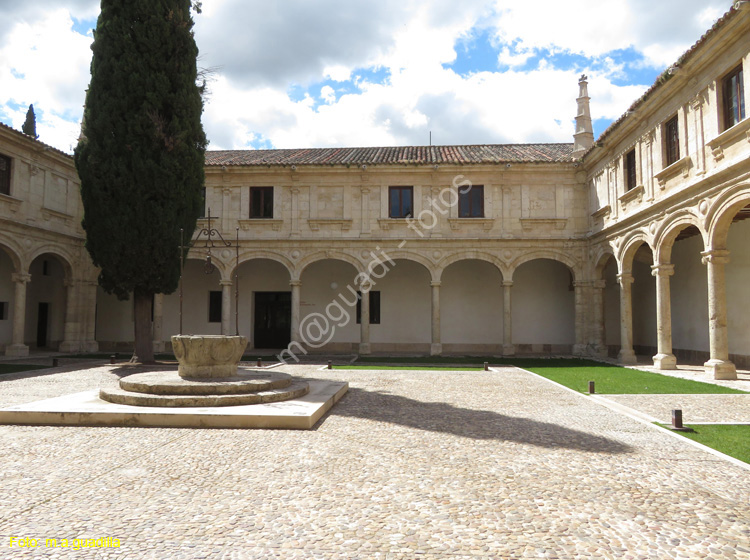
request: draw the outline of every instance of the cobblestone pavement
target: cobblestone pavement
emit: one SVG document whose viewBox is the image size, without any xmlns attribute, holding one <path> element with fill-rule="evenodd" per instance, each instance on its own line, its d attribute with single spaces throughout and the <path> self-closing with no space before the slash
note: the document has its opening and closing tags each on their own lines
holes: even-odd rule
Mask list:
<svg viewBox="0 0 750 560">
<path fill-rule="evenodd" d="M 655 427 L 637 421 L 523 371 L 504 367 L 492 372 L 320 370 L 319 366 L 299 365 L 281 369 L 295 375 L 349 381 L 350 391 L 313 431 L 299 431 L 0 426 L 0 558 L 243 559 L 341 559 L 444 560 L 512 558 L 750 559 L 750 479 L 748 471 L 691 445 Z M 95 387 L 106 366 L 88 370 L 46 374 L 17 374 L 0 377 L 0 405 L 7 406 Z M 47 549 L 45 538 L 72 539 L 118 537 L 121 548 Z M 9 548 L 10 537 L 39 539 L 37 548 Z"/>
</svg>

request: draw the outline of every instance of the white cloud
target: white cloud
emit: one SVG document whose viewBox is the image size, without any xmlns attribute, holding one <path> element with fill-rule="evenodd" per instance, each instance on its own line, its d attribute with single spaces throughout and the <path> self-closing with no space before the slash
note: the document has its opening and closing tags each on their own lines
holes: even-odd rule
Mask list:
<svg viewBox="0 0 750 560">
<path fill-rule="evenodd" d="M 334 103 L 336 99 L 336 95 L 334 89 L 327 85 L 321 88 L 320 96 L 324 101 L 325 103 L 330 104 Z"/>
</svg>

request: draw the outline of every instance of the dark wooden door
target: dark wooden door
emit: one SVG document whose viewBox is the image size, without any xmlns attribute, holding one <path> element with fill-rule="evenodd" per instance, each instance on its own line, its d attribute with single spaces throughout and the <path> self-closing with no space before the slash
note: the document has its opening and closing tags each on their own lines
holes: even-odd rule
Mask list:
<svg viewBox="0 0 750 560">
<path fill-rule="evenodd" d="M 291 292 L 255 292 L 254 347 L 264 349 L 278 349 L 287 347 L 291 339 Z"/>
</svg>

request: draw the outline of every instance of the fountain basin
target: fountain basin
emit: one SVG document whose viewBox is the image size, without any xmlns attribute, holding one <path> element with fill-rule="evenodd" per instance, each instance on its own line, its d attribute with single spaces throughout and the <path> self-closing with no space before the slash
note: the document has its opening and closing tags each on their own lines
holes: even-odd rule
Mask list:
<svg viewBox="0 0 750 560">
<path fill-rule="evenodd" d="M 179 376 L 186 379 L 200 379 L 234 377 L 237 373 L 237 367 L 247 345 L 247 338 L 242 336 L 206 335 L 176 335 L 171 337 L 172 347 L 179 364 L 178 369 Z"/>
</svg>

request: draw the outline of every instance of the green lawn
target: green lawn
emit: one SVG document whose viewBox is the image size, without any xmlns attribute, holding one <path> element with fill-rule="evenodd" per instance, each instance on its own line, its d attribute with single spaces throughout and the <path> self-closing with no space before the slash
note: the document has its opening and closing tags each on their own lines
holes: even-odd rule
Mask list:
<svg viewBox="0 0 750 560">
<path fill-rule="evenodd" d="M 686 425 L 694 430 L 694 432 L 677 432 L 679 434 L 747 463 L 750 463 L 750 425 Z"/>
<path fill-rule="evenodd" d="M 44 369 L 48 368 L 49 366 L 32 365 L 10 364 L 0 364 L 0 375 L 33 370 Z"/>
</svg>

